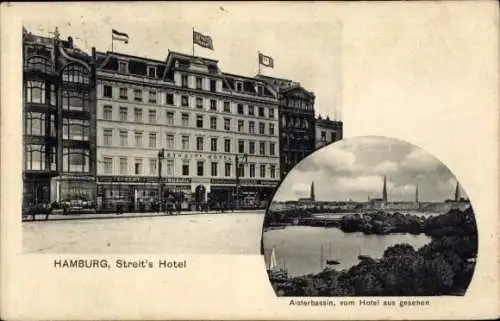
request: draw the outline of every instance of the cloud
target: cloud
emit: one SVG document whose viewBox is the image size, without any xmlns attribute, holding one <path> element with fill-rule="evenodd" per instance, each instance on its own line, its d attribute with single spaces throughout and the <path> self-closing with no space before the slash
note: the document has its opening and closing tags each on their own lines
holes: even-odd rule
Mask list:
<svg viewBox="0 0 500 321">
<path fill-rule="evenodd" d="M 415 172 L 431 171 L 442 165 L 440 161 L 429 153 L 421 149 L 416 149 L 409 153 L 405 158 L 402 163 L 403 168 L 407 170 Z"/>
<path fill-rule="evenodd" d="M 382 190 L 382 186 L 383 182 L 380 176 L 360 176 L 356 177 L 341 177 L 335 180 L 334 184 L 336 190 L 342 190 L 354 192 L 378 192 Z"/>
<path fill-rule="evenodd" d="M 384 161 L 375 166 L 374 171 L 374 172 L 379 174 L 382 175 L 386 175 L 395 173 L 398 171 L 399 167 L 397 163 L 392 161 Z"/>
</svg>

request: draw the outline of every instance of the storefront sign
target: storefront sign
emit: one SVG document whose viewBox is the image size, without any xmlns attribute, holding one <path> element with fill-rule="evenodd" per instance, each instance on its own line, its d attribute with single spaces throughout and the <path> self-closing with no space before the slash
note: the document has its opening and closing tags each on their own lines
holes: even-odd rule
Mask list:
<svg viewBox="0 0 500 321">
<path fill-rule="evenodd" d="M 240 181 L 240 185 L 243 186 L 269 186 L 273 187 L 278 185 L 279 181 L 263 180 L 255 180 L 241 179 Z M 232 185 L 236 185 L 236 179 L 212 179 L 211 178 L 210 183 L 215 185 L 219 184 Z"/>
<path fill-rule="evenodd" d="M 98 176 L 98 182 L 105 183 L 158 183 L 160 178 L 156 177 L 146 177 L 124 176 Z M 188 178 L 183 178 L 161 177 L 161 181 L 166 184 L 190 184 L 192 179 Z"/>
</svg>

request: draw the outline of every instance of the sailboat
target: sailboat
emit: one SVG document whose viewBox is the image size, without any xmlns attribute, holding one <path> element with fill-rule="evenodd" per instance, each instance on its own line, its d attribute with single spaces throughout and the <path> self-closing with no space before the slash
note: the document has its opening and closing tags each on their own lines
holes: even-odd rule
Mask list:
<svg viewBox="0 0 500 321">
<path fill-rule="evenodd" d="M 326 260 L 326 264 L 329 265 L 336 265 L 340 264 L 340 262 L 336 260 L 330 259 L 328 260 Z M 331 255 L 331 243 L 329 243 L 329 258 Z M 323 248 L 321 244 L 321 256 L 323 252 Z M 323 270 L 323 267 L 322 268 Z"/>
<path fill-rule="evenodd" d="M 268 273 L 270 280 L 277 281 L 286 281 L 288 278 L 288 272 L 286 268 L 280 268 L 278 265 L 275 250 L 275 248 L 273 247 L 269 261 Z"/>
<path fill-rule="evenodd" d="M 272 270 L 276 270 L 278 267 L 275 251 L 275 248 L 273 247 L 270 258 L 269 266 L 269 270 L 272 271 Z"/>
</svg>

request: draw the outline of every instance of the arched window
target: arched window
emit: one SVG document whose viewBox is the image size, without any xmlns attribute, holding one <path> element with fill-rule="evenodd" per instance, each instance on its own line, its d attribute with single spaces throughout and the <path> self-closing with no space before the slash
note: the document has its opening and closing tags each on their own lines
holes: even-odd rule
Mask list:
<svg viewBox="0 0 500 321">
<path fill-rule="evenodd" d="M 26 115 L 25 135 L 40 136 L 45 136 L 45 114 L 43 113 L 33 112 L 29 112 Z"/>
<path fill-rule="evenodd" d="M 27 81 L 26 84 L 26 102 L 31 103 L 36 103 L 45 104 L 45 82 L 43 81 Z"/>
<path fill-rule="evenodd" d="M 29 70 L 38 70 L 44 72 L 44 73 L 53 71 L 53 67 L 50 61 L 46 58 L 39 56 L 35 56 L 28 59 L 26 63 L 26 68 Z"/>
<path fill-rule="evenodd" d="M 63 109 L 68 110 L 84 111 L 88 111 L 89 97 L 87 92 L 81 92 L 64 90 L 62 96 L 62 103 Z"/>
<path fill-rule="evenodd" d="M 79 64 L 75 63 L 74 63 L 65 67 L 63 71 L 62 78 L 63 82 L 77 83 L 84 84 L 89 84 L 89 71 L 83 66 Z"/>
<path fill-rule="evenodd" d="M 64 118 L 63 121 L 63 139 L 68 140 L 88 141 L 89 137 L 89 120 L 72 119 Z"/>
<path fill-rule="evenodd" d="M 45 170 L 45 145 L 27 144 L 26 147 L 25 162 L 26 170 Z"/>
<path fill-rule="evenodd" d="M 63 172 L 89 172 L 89 150 L 82 149 L 68 148 L 63 148 Z"/>
</svg>

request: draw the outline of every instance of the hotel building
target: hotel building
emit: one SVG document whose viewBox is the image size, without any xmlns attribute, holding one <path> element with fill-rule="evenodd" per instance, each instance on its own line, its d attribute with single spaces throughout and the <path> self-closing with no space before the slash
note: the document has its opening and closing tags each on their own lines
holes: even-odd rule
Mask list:
<svg viewBox="0 0 500 321">
<path fill-rule="evenodd" d="M 112 52 L 97 52 L 97 200 L 99 209 L 112 209 L 120 202 L 128 205 L 128 210 L 149 209 L 160 199 L 171 199 L 182 202 L 184 208 L 213 199 L 222 202 L 235 202 L 238 189 L 240 204 L 245 207 L 265 207 L 279 182 L 279 145 L 277 92 L 273 87 L 260 80 L 221 72 L 217 61 L 170 51 L 165 61 L 149 59 Z M 236 172 L 236 157 L 240 163 L 238 176 Z M 164 153 L 159 157 L 159 151 L 163 149 Z M 158 195 L 163 189 L 163 196 Z"/>
<path fill-rule="evenodd" d="M 95 194 L 95 168 L 94 164 L 95 154 L 95 69 L 92 57 L 75 48 L 71 36 L 66 40 L 60 40 L 57 27 L 51 38 L 34 35 L 23 29 L 23 182 L 23 208 L 56 202 L 67 202 L 80 208 L 94 206 Z"/>
</svg>

